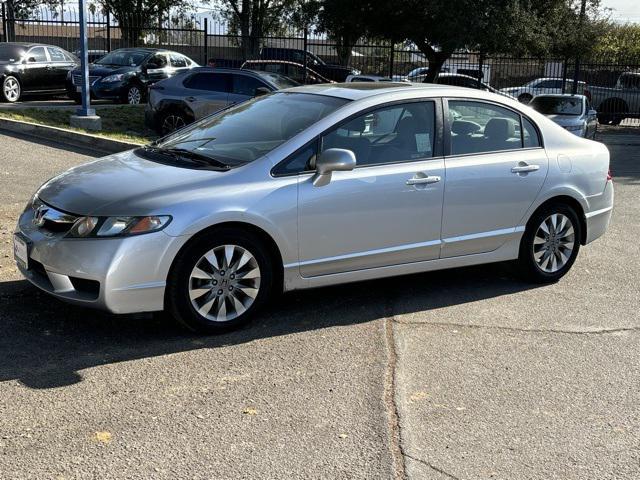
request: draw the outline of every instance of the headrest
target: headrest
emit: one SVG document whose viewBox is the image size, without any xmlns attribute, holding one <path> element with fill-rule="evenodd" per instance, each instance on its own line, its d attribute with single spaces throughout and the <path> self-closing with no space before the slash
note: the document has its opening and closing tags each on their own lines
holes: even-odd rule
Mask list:
<svg viewBox="0 0 640 480">
<path fill-rule="evenodd" d="M 477 132 L 481 130 L 481 126 L 474 122 L 461 120 L 455 120 L 452 124 L 451 128 L 453 133 L 460 135 L 469 135 Z"/>
<path fill-rule="evenodd" d="M 515 126 L 513 121 L 509 119 L 505 118 L 492 118 L 486 125 L 484 131 L 484 136 L 488 138 L 492 138 L 496 139 L 505 140 L 514 136 L 515 136 Z"/>
</svg>

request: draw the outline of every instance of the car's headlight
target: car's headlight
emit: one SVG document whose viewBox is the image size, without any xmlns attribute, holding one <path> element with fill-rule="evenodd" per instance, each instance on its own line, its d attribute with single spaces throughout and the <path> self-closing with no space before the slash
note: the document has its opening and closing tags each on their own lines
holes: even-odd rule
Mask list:
<svg viewBox="0 0 640 480">
<path fill-rule="evenodd" d="M 119 82 L 124 80 L 125 76 L 124 74 L 113 74 L 115 75 L 110 75 L 101 79 L 102 84 L 103 83 L 108 83 Z"/>
<path fill-rule="evenodd" d="M 66 78 L 67 80 L 71 79 L 72 75 L 72 70 L 69 70 L 67 73 Z"/>
<path fill-rule="evenodd" d="M 581 125 L 575 125 L 571 126 L 565 126 L 565 129 L 572 132 L 577 132 L 582 131 L 584 127 Z"/>
<path fill-rule="evenodd" d="M 117 237 L 137 235 L 154 232 L 161 230 L 169 224 L 171 217 L 165 215 L 163 216 L 142 216 L 94 217 L 92 216 L 80 217 L 74 224 L 67 236 L 73 238 L 83 238 L 92 237 L 96 238 Z"/>
</svg>

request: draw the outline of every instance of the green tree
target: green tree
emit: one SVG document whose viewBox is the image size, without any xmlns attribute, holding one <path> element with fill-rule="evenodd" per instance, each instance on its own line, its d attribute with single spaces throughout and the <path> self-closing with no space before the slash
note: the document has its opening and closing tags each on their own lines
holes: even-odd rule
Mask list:
<svg viewBox="0 0 640 480">
<path fill-rule="evenodd" d="M 610 23 L 606 25 L 602 34 L 597 40 L 594 50 L 594 56 L 598 59 L 605 59 L 612 63 L 630 63 L 637 64 L 640 60 L 640 24 L 620 24 Z"/>
<path fill-rule="evenodd" d="M 366 19 L 369 7 L 369 0 L 322 0 L 318 6 L 318 31 L 326 33 L 330 39 L 335 41 L 338 60 L 341 65 L 348 65 L 352 54 L 352 50 L 359 40 L 367 33 L 368 27 Z"/>
</svg>

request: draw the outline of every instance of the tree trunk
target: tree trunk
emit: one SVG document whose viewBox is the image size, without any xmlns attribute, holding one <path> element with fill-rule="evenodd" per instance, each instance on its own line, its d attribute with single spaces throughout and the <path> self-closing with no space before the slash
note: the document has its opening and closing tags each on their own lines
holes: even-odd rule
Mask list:
<svg viewBox="0 0 640 480">
<path fill-rule="evenodd" d="M 430 45 L 423 41 L 415 42 L 419 49 L 427 58 L 429 65 L 429 70 L 423 83 L 434 83 L 444 64 L 451 56 L 453 54 L 453 50 L 449 49 L 444 49 L 437 51 Z"/>
<path fill-rule="evenodd" d="M 5 18 L 7 38 L 6 37 L 5 41 L 12 42 L 16 41 L 15 34 L 15 15 L 14 0 L 7 0 L 5 6 L 6 20 Z"/>
<path fill-rule="evenodd" d="M 336 45 L 336 50 L 339 64 L 344 66 L 348 66 L 352 55 L 352 49 L 355 44 L 355 41 L 347 35 L 337 35 L 335 39 Z"/>
</svg>

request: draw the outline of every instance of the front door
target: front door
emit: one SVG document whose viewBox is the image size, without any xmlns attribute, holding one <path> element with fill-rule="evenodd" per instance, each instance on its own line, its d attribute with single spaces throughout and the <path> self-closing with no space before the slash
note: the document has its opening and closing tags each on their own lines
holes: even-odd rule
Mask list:
<svg viewBox="0 0 640 480">
<path fill-rule="evenodd" d="M 488 102 L 457 100 L 448 100 L 449 119 L 445 134 L 446 141 L 449 145 L 445 159 L 446 175 L 442 230 L 442 258 L 493 251 L 510 239 L 522 225 L 522 219 L 541 189 L 547 174 L 548 160 L 536 128 L 527 118 L 514 111 Z"/>
<path fill-rule="evenodd" d="M 299 178 L 299 255 L 301 276 L 308 277 L 436 259 L 440 250 L 440 230 L 444 181 L 444 164 L 440 152 L 439 142 L 435 137 L 436 103 L 429 101 L 388 105 L 348 120 L 322 137 L 319 149 L 342 148 L 354 151 L 357 163 L 355 170 L 346 172 L 334 172 L 328 185 L 317 187 L 312 184 L 312 174 L 302 174 Z"/>
</svg>

